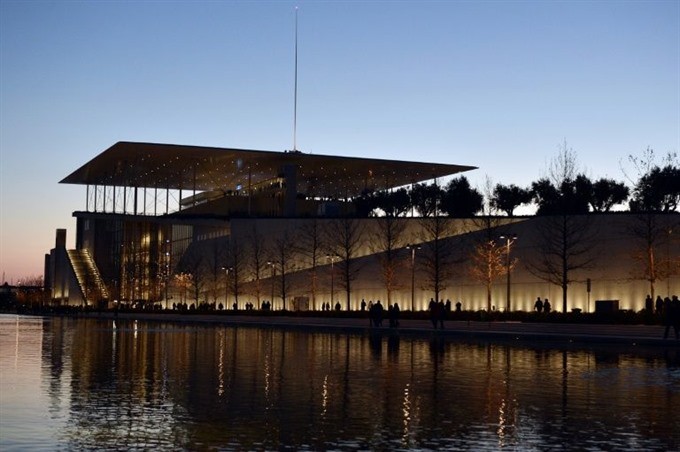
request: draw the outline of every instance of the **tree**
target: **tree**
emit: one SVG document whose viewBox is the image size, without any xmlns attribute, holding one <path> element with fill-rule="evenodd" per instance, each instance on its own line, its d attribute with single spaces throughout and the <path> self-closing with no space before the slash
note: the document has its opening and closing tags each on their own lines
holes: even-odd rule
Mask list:
<svg viewBox="0 0 680 452">
<path fill-rule="evenodd" d="M 621 204 L 627 200 L 629 195 L 629 189 L 622 183 L 612 179 L 602 178 L 592 183 L 592 189 L 590 203 L 592 210 L 596 212 L 609 212 L 614 205 Z"/>
<path fill-rule="evenodd" d="M 354 198 L 352 201 L 354 205 L 355 211 L 357 217 L 365 218 L 371 216 L 373 212 L 377 205 L 377 195 L 374 191 L 369 189 L 365 189 L 359 196 Z"/>
<path fill-rule="evenodd" d="M 386 216 L 397 217 L 404 215 L 410 209 L 410 202 L 409 193 L 406 188 L 403 187 L 393 191 L 381 191 L 376 194 L 375 206 L 383 211 Z"/>
<path fill-rule="evenodd" d="M 312 301 L 312 310 L 316 310 L 316 297 L 319 290 L 318 283 L 318 268 L 322 260 L 324 247 L 322 230 L 318 219 L 315 218 L 305 223 L 298 229 L 298 240 L 297 251 L 303 258 L 308 269 L 309 276 L 308 280 Z"/>
<path fill-rule="evenodd" d="M 294 256 L 296 248 L 294 238 L 288 229 L 284 229 L 280 236 L 274 238 L 270 252 L 272 257 L 271 263 L 275 267 L 279 274 L 279 294 L 282 299 L 282 307 L 285 312 L 286 309 L 286 301 L 288 293 L 290 289 L 290 282 L 287 276 L 289 272 L 295 269 L 294 260 Z"/>
<path fill-rule="evenodd" d="M 205 256 L 196 248 L 192 248 L 182 257 L 182 261 L 180 263 L 180 268 L 184 270 L 184 273 L 190 276 L 188 280 L 189 285 L 188 287 L 192 289 L 193 298 L 198 308 L 201 293 L 206 285 L 208 269 L 206 263 Z"/>
<path fill-rule="evenodd" d="M 174 275 L 174 285 L 180 293 L 180 303 L 184 303 L 186 300 L 186 293 L 188 289 L 192 284 L 192 275 L 190 274 L 182 272 Z"/>
<path fill-rule="evenodd" d="M 247 237 L 247 258 L 249 270 L 249 279 L 253 281 L 252 293 L 255 297 L 259 306 L 261 301 L 261 297 L 263 292 L 262 281 L 262 274 L 266 261 L 265 251 L 266 253 L 265 238 L 258 230 L 254 221 L 252 228 Z"/>
<path fill-rule="evenodd" d="M 473 238 L 473 245 L 469 253 L 468 266 L 468 275 L 474 280 L 483 284 L 487 293 L 487 312 L 492 311 L 492 287 L 495 281 L 514 267 L 516 260 L 510 263 L 510 269 L 507 264 L 506 246 L 502 246 L 498 241 L 502 234 L 502 220 L 494 214 L 499 208 L 494 200 L 496 194 L 503 191 L 497 189 L 502 185 L 498 184 L 492 192 L 492 182 L 487 178 L 484 189 L 485 197 L 488 201 L 484 206 L 483 215 L 472 218 L 472 224 L 474 228 L 469 231 Z M 510 208 L 508 215 L 511 216 L 514 208 L 514 207 L 505 206 Z M 519 193 L 519 191 L 511 188 L 510 192 Z M 528 197 L 529 192 L 525 191 Z"/>
<path fill-rule="evenodd" d="M 584 214 L 589 212 L 589 202 L 591 198 L 590 189 L 592 185 L 586 176 L 581 174 L 561 180 L 556 180 L 553 177 L 540 179 L 532 184 L 532 192 L 534 199 L 538 206 L 537 215 L 547 215 L 564 214 L 569 215 Z"/>
<path fill-rule="evenodd" d="M 210 282 L 210 291 L 213 303 L 216 304 L 218 296 L 220 291 L 222 276 L 225 271 L 225 266 L 223 264 L 226 258 L 226 244 L 224 239 L 211 239 L 206 258 L 206 265 L 209 270 Z"/>
<path fill-rule="evenodd" d="M 387 295 L 387 304 L 391 306 L 392 293 L 400 287 L 398 276 L 397 274 L 400 263 L 398 250 L 405 245 L 404 238 L 406 228 L 406 224 L 404 220 L 388 215 L 377 219 L 377 230 L 371 235 L 370 248 L 378 260 L 381 270 L 381 276 Z"/>
<path fill-rule="evenodd" d="M 649 282 L 649 293 L 654 298 L 656 294 L 656 283 L 678 273 L 678 265 L 669 255 L 665 261 L 659 257 L 663 255 L 663 248 L 669 249 L 674 232 L 680 230 L 680 222 L 676 211 L 680 190 L 677 186 L 680 175 L 678 169 L 677 154 L 668 154 L 658 164 L 654 151 L 650 148 L 646 148 L 641 157 L 629 156 L 629 161 L 633 164 L 638 177 L 634 185 L 633 195 L 629 205 L 634 214 L 627 229 L 634 245 L 632 255 L 637 264 L 633 271 L 633 277 Z"/>
<path fill-rule="evenodd" d="M 226 283 L 231 286 L 232 292 L 234 296 L 234 301 L 238 307 L 238 300 L 241 293 L 241 284 L 247 271 L 247 263 L 246 254 L 244 249 L 239 242 L 230 238 L 229 244 L 227 249 L 228 253 L 224 267 L 231 269 L 230 273 L 231 277 Z M 225 289 L 228 290 L 229 286 Z"/>
<path fill-rule="evenodd" d="M 453 218 L 463 218 L 472 217 L 483 208 L 483 203 L 484 199 L 481 193 L 477 190 L 471 187 L 468 180 L 464 175 L 451 180 L 447 185 L 442 196 L 441 210 Z"/>
<path fill-rule="evenodd" d="M 505 186 L 501 184 L 497 184 L 494 189 L 490 202 L 494 208 L 506 213 L 509 216 L 513 216 L 515 209 L 521 205 L 530 203 L 532 199 L 532 194 L 530 190 L 519 187 L 513 184 Z"/>
<path fill-rule="evenodd" d="M 357 277 L 359 269 L 359 264 L 355 258 L 363 244 L 363 233 L 362 224 L 359 220 L 349 217 L 342 217 L 330 222 L 327 231 L 328 235 L 326 241 L 331 255 L 340 257 L 338 264 L 342 276 L 340 282 L 341 286 L 345 289 L 346 297 L 347 311 L 351 310 L 351 287 L 352 283 Z"/>
<path fill-rule="evenodd" d="M 500 246 L 496 238 L 492 238 L 485 241 L 481 241 L 475 244 L 470 256 L 468 271 L 469 276 L 474 280 L 484 284 L 487 294 L 487 311 L 490 312 L 492 308 L 492 285 L 499 277 L 506 273 L 505 257 L 505 246 Z"/>
<path fill-rule="evenodd" d="M 422 217 L 430 217 L 438 214 L 440 208 L 439 206 L 443 193 L 440 187 L 438 187 L 436 183 L 430 184 L 423 183 L 419 184 L 415 184 L 410 191 L 411 195 L 411 203 Z"/>
<path fill-rule="evenodd" d="M 453 243 L 450 237 L 454 232 L 452 221 L 440 215 L 421 219 L 421 225 L 420 242 L 422 242 L 423 254 L 423 259 L 424 287 L 434 293 L 434 298 L 438 301 L 441 292 L 446 289 L 447 282 L 453 274 L 453 266 L 456 261 L 453 254 Z"/>
<path fill-rule="evenodd" d="M 646 174 L 642 176 L 635 187 L 633 197 L 630 204 L 631 210 L 636 211 L 672 212 L 677 210 L 680 199 L 680 167 L 669 164 L 663 167 L 654 167 Z"/>
<path fill-rule="evenodd" d="M 538 246 L 543 250 L 534 261 L 528 263 L 529 270 L 536 276 L 546 281 L 560 286 L 562 290 L 562 311 L 567 312 L 568 287 L 574 280 L 574 273 L 591 267 L 594 260 L 596 243 L 590 216 L 588 214 L 587 198 L 583 192 L 583 177 L 577 182 L 578 171 L 576 154 L 567 146 L 566 140 L 560 148 L 557 156 L 551 163 L 549 170 L 549 178 L 542 179 L 532 185 L 543 218 L 537 219 Z"/>
</svg>

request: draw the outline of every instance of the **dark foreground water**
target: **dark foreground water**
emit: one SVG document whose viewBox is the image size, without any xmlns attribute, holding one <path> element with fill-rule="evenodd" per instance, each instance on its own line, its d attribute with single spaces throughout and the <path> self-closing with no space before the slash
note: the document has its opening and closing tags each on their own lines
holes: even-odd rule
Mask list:
<svg viewBox="0 0 680 452">
<path fill-rule="evenodd" d="M 434 336 L 421 338 L 313 333 L 267 329 L 58 318 L 46 319 L 0 315 L 0 450 L 54 449 L 180 449 L 197 450 L 322 449 L 575 450 L 678 450 L 680 446 L 680 350 L 674 349 L 566 348 L 539 344 L 464 342 Z"/>
</svg>

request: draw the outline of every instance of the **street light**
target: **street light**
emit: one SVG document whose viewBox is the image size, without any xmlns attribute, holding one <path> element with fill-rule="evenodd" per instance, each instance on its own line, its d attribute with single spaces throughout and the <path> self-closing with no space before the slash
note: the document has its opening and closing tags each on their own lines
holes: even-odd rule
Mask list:
<svg viewBox="0 0 680 452">
<path fill-rule="evenodd" d="M 333 309 L 334 289 L 334 261 L 340 257 L 336 255 L 330 255 L 330 254 L 325 257 L 330 261 L 331 265 L 331 301 L 330 306 L 331 304 L 331 309 Z"/>
<path fill-rule="evenodd" d="M 272 303 L 273 305 L 274 293 L 274 282 L 276 274 L 276 266 L 275 268 L 276 262 L 274 261 L 268 261 L 267 264 L 271 269 L 271 281 L 272 279 L 271 286 L 271 298 L 270 303 Z"/>
<path fill-rule="evenodd" d="M 501 235 L 499 239 L 506 240 L 506 266 L 507 282 L 506 305 L 506 312 L 510 312 L 511 306 L 511 275 L 510 270 L 511 264 L 510 255 L 511 247 L 512 243 L 517 240 L 517 234 L 509 234 L 507 235 Z"/>
<path fill-rule="evenodd" d="M 411 274 L 412 278 L 411 279 L 411 311 L 413 312 L 415 311 L 414 307 L 415 289 L 415 254 L 416 250 L 422 249 L 420 245 L 415 245 L 407 244 L 406 249 L 411 249 L 411 270 L 412 268 Z"/>
<path fill-rule="evenodd" d="M 229 310 L 228 303 L 228 292 L 229 288 L 228 286 L 229 278 L 229 274 L 233 269 L 233 267 L 221 267 L 223 268 L 221 269 L 225 271 L 225 309 Z"/>
</svg>

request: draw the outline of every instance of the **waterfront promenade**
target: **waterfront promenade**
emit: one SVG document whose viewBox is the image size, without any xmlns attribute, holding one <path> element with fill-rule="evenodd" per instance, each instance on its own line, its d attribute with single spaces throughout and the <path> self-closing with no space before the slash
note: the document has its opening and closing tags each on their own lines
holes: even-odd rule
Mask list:
<svg viewBox="0 0 680 452">
<path fill-rule="evenodd" d="M 372 332 L 388 334 L 413 335 L 438 335 L 454 337 L 508 340 L 564 341 L 569 342 L 628 344 L 633 345 L 654 345 L 672 347 L 680 347 L 680 341 L 675 340 L 672 328 L 668 339 L 663 340 L 664 326 L 656 325 L 599 324 L 496 321 L 472 321 L 446 320 L 443 329 L 434 329 L 428 319 L 402 319 L 398 328 L 390 328 L 386 319 L 381 327 L 371 327 L 368 318 L 331 316 L 262 315 L 193 313 L 189 314 L 140 312 L 92 312 L 79 314 L 79 317 L 106 318 L 110 319 L 192 323 L 199 324 L 214 324 L 238 327 L 262 327 L 335 332 L 352 332 L 357 333 Z"/>
</svg>

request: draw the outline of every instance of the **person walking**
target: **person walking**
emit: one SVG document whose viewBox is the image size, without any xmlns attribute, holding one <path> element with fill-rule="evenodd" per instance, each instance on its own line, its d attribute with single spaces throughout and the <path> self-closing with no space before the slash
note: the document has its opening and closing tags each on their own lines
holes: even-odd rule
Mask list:
<svg viewBox="0 0 680 452">
<path fill-rule="evenodd" d="M 543 309 L 543 302 L 539 296 L 535 302 L 534 307 L 534 308 L 537 313 L 541 313 Z"/>
</svg>

